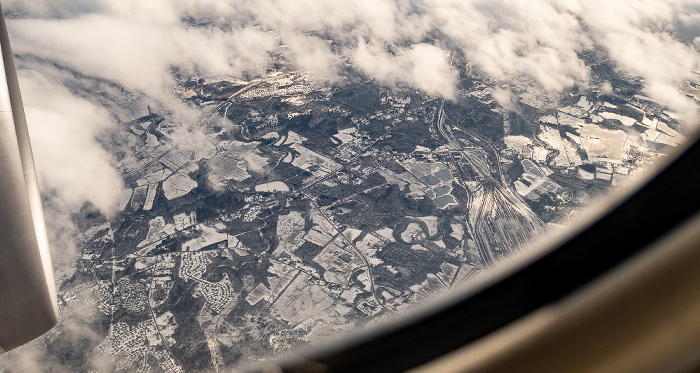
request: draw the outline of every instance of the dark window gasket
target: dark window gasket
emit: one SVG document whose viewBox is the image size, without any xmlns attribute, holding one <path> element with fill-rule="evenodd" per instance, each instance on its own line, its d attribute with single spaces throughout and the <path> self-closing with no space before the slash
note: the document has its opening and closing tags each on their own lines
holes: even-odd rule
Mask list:
<svg viewBox="0 0 700 373">
<path fill-rule="evenodd" d="M 505 275 L 502 279 L 484 287 L 462 300 L 435 305 L 435 309 L 420 315 L 407 324 L 390 326 L 365 338 L 359 338 L 324 349 L 308 356 L 304 360 L 281 364 L 281 370 L 287 372 L 397 372 L 416 367 L 477 340 L 544 306 L 554 303 L 579 289 L 637 254 L 700 210 L 700 141 L 696 140 L 676 158 L 644 185 L 617 206 L 552 250 L 523 267 Z"/>
</svg>

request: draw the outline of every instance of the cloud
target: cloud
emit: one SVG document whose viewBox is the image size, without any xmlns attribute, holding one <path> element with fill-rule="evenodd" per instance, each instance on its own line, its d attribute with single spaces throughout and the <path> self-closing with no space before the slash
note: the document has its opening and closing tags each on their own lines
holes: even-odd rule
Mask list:
<svg viewBox="0 0 700 373">
<path fill-rule="evenodd" d="M 440 31 L 452 39 L 465 54 L 471 64 L 479 70 L 496 79 L 503 80 L 511 80 L 523 75 L 535 80 L 544 90 L 557 92 L 577 84 L 584 84 L 588 81 L 589 70 L 577 54 L 591 46 L 591 42 L 585 35 L 575 14 L 563 10 L 548 1 L 537 0 L 527 1 L 476 1 L 461 3 L 440 0 L 425 0 L 431 3 L 431 8 L 436 8 L 433 22 Z"/>
<path fill-rule="evenodd" d="M 2 7 L 6 17 L 14 17 L 18 16 L 22 17 L 41 18 L 69 18 L 81 14 L 97 12 L 101 10 L 101 4 L 93 0 L 61 0 L 39 1 L 7 0 L 2 2 Z"/>
<path fill-rule="evenodd" d="M 700 66 L 700 57 L 697 46 L 692 45 L 693 35 L 687 33 L 698 32 L 698 26 L 690 27 L 687 21 L 700 18 L 700 2 L 694 1 L 675 0 L 664 2 L 651 0 L 639 1 L 609 1 L 597 0 L 584 3 L 580 16 L 593 40 L 606 49 L 619 71 L 625 74 L 642 77 L 645 82 L 645 92 L 654 100 L 669 107 L 674 111 L 687 114 L 687 120 L 697 115 L 697 107 L 693 101 L 678 92 L 678 88 L 686 81 L 694 78 L 692 71 Z M 675 29 L 674 24 L 681 27 Z M 677 37 L 682 34 L 681 40 Z"/>
<path fill-rule="evenodd" d="M 30 131 L 37 170 L 44 190 L 53 191 L 62 205 L 67 209 L 76 211 L 87 201 L 106 213 L 113 211 L 122 189 L 121 175 L 115 170 L 114 161 L 111 155 L 97 143 L 97 138 L 112 125 L 113 119 L 103 108 L 74 95 L 65 87 L 56 85 L 37 72 L 21 71 L 20 76 L 28 125 Z"/>
<path fill-rule="evenodd" d="M 143 92 L 157 99 L 168 101 L 170 92 L 175 85 L 172 75 L 172 68 L 178 67 L 191 71 L 200 71 L 209 75 L 227 74 L 237 76 L 249 71 L 258 72 L 263 71 L 268 59 L 268 54 L 276 45 L 276 39 L 269 34 L 249 27 L 227 33 L 219 29 L 211 28 L 206 29 L 186 27 L 179 25 L 163 25 L 110 16 L 92 14 L 70 19 L 47 20 L 37 19 L 12 20 L 13 46 L 16 54 L 29 54 L 57 62 L 85 74 L 117 82 L 128 89 Z"/>
<path fill-rule="evenodd" d="M 351 52 L 351 61 L 356 68 L 368 75 L 384 83 L 391 84 L 401 83 L 411 85 L 432 95 L 441 95 L 447 98 L 453 98 L 458 73 L 449 63 L 449 53 L 435 46 L 427 44 L 416 44 L 404 49 L 400 49 L 393 53 L 387 52 L 385 47 L 375 44 L 368 44 L 360 40 L 356 49 Z"/>
<path fill-rule="evenodd" d="M 286 33 L 282 35 L 282 42 L 286 48 L 283 48 L 282 53 L 298 68 L 311 71 L 316 78 L 328 81 L 335 81 L 339 80 L 339 69 L 342 63 L 342 59 L 337 55 L 332 52 L 328 41 L 316 37 L 312 37 L 295 33 Z"/>
<path fill-rule="evenodd" d="M 529 90 L 555 94 L 575 86 L 586 87 L 592 74 L 581 55 L 596 48 L 605 52 L 613 66 L 624 75 L 644 78 L 644 93 L 688 119 L 697 113 L 697 105 L 678 91 L 685 81 L 694 78 L 692 70 L 699 68 L 700 0 L 509 0 L 351 0 L 339 2 L 335 0 L 157 0 L 40 0 L 31 2 L 7 0 L 3 9 L 14 17 L 8 23 L 16 55 L 33 56 L 89 76 L 113 82 L 128 90 L 145 94 L 154 106 L 172 110 L 172 121 L 187 124 L 197 120 L 198 111 L 179 100 L 172 92 L 177 84 L 173 72 L 198 76 L 227 75 L 247 79 L 265 74 L 272 55 L 280 54 L 295 66 L 323 81 L 342 84 L 346 73 L 354 71 L 388 85 L 404 85 L 448 98 L 455 98 L 461 72 L 468 68 L 495 81 L 497 101 L 508 106 L 516 99 L 508 92 L 530 84 Z M 38 161 L 46 187 L 55 191 L 64 205 L 72 208 L 87 200 L 107 212 L 114 205 L 120 186 L 113 161 L 103 149 L 110 145 L 99 141 L 101 131 L 113 130 L 114 122 L 94 99 L 65 90 L 66 81 L 48 75 L 44 69 L 22 72 L 22 84 L 31 122 L 43 127 L 34 134 Z M 106 175 L 86 181 L 85 175 Z"/>
<path fill-rule="evenodd" d="M 586 86 L 591 73 L 580 54 L 597 46 L 604 48 L 620 72 L 645 78 L 652 94 L 662 85 L 676 87 L 689 77 L 689 70 L 698 66 L 698 49 L 693 44 L 699 28 L 695 22 L 700 16 L 700 6 L 698 0 L 588 1 L 560 0 L 420 0 L 410 1 L 258 0 L 148 1 L 95 0 L 69 4 L 64 1 L 10 2 L 5 6 L 27 19 L 11 21 L 11 28 L 21 46 L 17 53 L 31 53 L 46 57 L 93 75 L 116 81 L 128 88 L 142 91 L 166 101 L 173 85 L 171 69 L 175 67 L 204 75 L 262 75 L 270 53 L 279 51 L 293 63 L 323 80 L 340 81 L 343 61 L 348 59 L 369 77 L 388 83 L 400 83 L 452 97 L 461 66 L 446 66 L 444 54 L 436 49 L 461 51 L 471 66 L 494 79 L 505 82 L 532 81 L 543 91 L 558 93 L 575 85 Z M 666 103 L 678 108 L 687 107 L 688 101 L 673 100 Z M 445 45 L 430 42 L 437 35 L 445 35 Z M 436 57 L 431 70 L 426 57 Z M 392 72 L 407 67 L 410 71 Z"/>
<path fill-rule="evenodd" d="M 530 85 L 527 90 L 556 94 L 575 86 L 586 87 L 592 75 L 582 56 L 589 50 L 603 51 L 620 74 L 644 79 L 644 93 L 689 120 L 699 112 L 696 103 L 678 91 L 685 81 L 696 78 L 691 71 L 700 67 L 700 25 L 700 0 L 412 0 L 342 0 L 155 0 L 146 2 L 135 0 L 42 0 L 29 2 L 8 0 L 3 9 L 14 17 L 8 21 L 15 53 L 21 56 L 35 56 L 50 64 L 64 66 L 85 75 L 113 82 L 130 91 L 142 93 L 157 106 L 172 110 L 171 121 L 188 124 L 197 120 L 198 112 L 171 93 L 177 84 L 173 71 L 178 71 L 185 77 L 226 75 L 247 79 L 266 74 L 271 56 L 279 54 L 295 66 L 324 81 L 341 85 L 347 72 L 360 72 L 366 77 L 390 85 L 408 86 L 450 99 L 455 99 L 461 73 L 468 68 L 489 78 L 499 87 L 494 93 L 499 103 L 510 106 L 523 86 Z M 66 82 L 57 80 L 40 69 L 22 72 L 22 83 L 31 126 L 42 127 L 33 131 L 38 164 L 46 187 L 54 191 L 65 208 L 74 208 L 87 200 L 104 211 L 112 210 L 121 187 L 108 144 L 99 139 L 103 131 L 113 130 L 115 122 L 95 100 L 65 89 Z"/>
</svg>

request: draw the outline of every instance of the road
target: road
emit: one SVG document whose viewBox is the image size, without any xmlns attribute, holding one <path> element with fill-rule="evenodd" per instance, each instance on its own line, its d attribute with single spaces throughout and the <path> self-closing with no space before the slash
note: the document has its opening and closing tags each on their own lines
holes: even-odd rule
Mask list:
<svg viewBox="0 0 700 373">
<path fill-rule="evenodd" d="M 335 222 L 331 219 L 327 215 L 316 203 L 313 198 L 304 193 L 303 195 L 311 204 L 324 218 L 328 223 L 332 225 L 335 230 L 339 232 L 339 235 L 348 246 L 352 247 L 355 252 L 361 257 L 367 269 L 367 273 L 370 283 L 373 296 L 379 305 L 386 310 L 390 311 L 381 299 L 378 297 L 374 280 L 374 277 L 372 273 L 372 266 L 367 257 L 361 250 L 359 250 L 353 242 L 345 236 L 338 226 L 336 226 Z"/>
</svg>

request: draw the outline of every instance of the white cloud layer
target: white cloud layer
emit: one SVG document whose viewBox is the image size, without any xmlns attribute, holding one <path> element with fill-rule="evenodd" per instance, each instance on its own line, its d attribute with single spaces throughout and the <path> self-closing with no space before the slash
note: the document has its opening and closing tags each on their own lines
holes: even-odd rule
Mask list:
<svg viewBox="0 0 700 373">
<path fill-rule="evenodd" d="M 229 74 L 238 75 L 248 70 L 255 71 L 266 65 L 268 54 L 276 45 L 276 41 L 267 33 L 249 28 L 245 28 L 228 33 L 215 29 L 187 28 L 169 24 L 164 25 L 142 22 L 137 20 L 96 14 L 91 14 L 68 20 L 23 19 L 12 22 L 13 49 L 16 54 L 30 54 L 54 61 L 83 73 L 117 82 L 129 89 L 143 92 L 160 99 L 175 86 L 170 72 L 172 67 L 180 67 L 191 70 L 200 70 L 213 75 Z"/>
<path fill-rule="evenodd" d="M 265 73 L 271 53 L 280 53 L 300 69 L 304 69 L 321 80 L 340 83 L 349 67 L 385 84 L 401 84 L 424 90 L 428 94 L 454 98 L 464 64 L 453 56 L 462 55 L 471 69 L 498 81 L 501 89 L 513 82 L 533 82 L 538 90 L 555 93 L 576 85 L 586 87 L 592 75 L 581 54 L 596 48 L 603 50 L 620 73 L 643 78 L 646 94 L 675 112 L 691 116 L 697 114 L 697 106 L 677 89 L 700 67 L 700 0 L 344 0 L 34 0 L 8 0 L 3 3 L 4 10 L 13 17 L 8 21 L 15 54 L 36 56 L 91 76 L 115 82 L 129 90 L 141 92 L 191 118 L 171 92 L 175 85 L 173 69 L 204 76 L 227 75 L 244 78 Z M 116 204 L 120 183 L 112 161 L 95 138 L 112 122 L 106 112 L 87 100 L 78 98 L 37 71 L 23 73 L 21 83 L 27 103 L 42 180 L 70 207 L 88 201 L 106 212 Z M 499 101 L 508 104 L 512 99 L 507 88 L 496 91 Z"/>
<path fill-rule="evenodd" d="M 38 72 L 22 71 L 19 77 L 21 81 L 25 107 L 35 159 L 44 189 L 55 192 L 60 202 L 69 210 L 77 211 L 84 202 L 89 202 L 104 212 L 113 210 L 113 201 L 119 197 L 122 186 L 121 176 L 115 169 L 111 157 L 97 141 L 97 137 L 108 128 L 112 126 L 113 120 L 104 109 L 86 100 L 73 95 L 69 90 L 48 80 Z"/>
<path fill-rule="evenodd" d="M 411 85 L 432 95 L 440 95 L 453 99 L 456 82 L 458 75 L 455 69 L 449 64 L 447 52 L 435 46 L 428 44 L 415 44 L 407 48 L 403 48 L 392 54 L 387 52 L 383 45 L 370 44 L 360 41 L 355 49 L 351 53 L 351 61 L 358 70 L 382 82 L 390 84 L 402 83 Z"/>
<path fill-rule="evenodd" d="M 163 0 L 25 1 L 13 0 L 5 3 L 6 10 L 24 17 L 10 22 L 17 52 L 36 54 L 70 66 L 83 72 L 118 82 L 126 87 L 158 96 L 172 87 L 171 67 L 200 71 L 204 75 L 259 73 L 264 70 L 269 52 L 278 50 L 301 68 L 305 68 L 322 79 L 336 80 L 343 64 L 348 58 L 364 73 L 383 82 L 407 84 L 449 97 L 453 94 L 460 66 L 449 66 L 444 59 L 450 53 L 445 45 L 423 45 L 436 34 L 447 36 L 450 47 L 465 54 L 470 65 L 496 79 L 508 80 L 524 77 L 538 83 L 541 89 L 554 92 L 589 82 L 590 72 L 578 54 L 597 45 L 604 48 L 620 72 L 643 77 L 649 84 L 649 94 L 680 110 L 689 108 L 682 96 L 670 97 L 658 93 L 681 84 L 700 63 L 694 40 L 699 36 L 700 0 L 591 0 L 587 1 L 573 0 L 378 0 L 374 1 L 352 0 L 339 2 L 334 0 Z M 191 20 L 199 24 L 208 23 L 209 27 L 192 27 L 182 20 Z M 331 39 L 343 47 L 333 49 L 325 39 Z"/>
</svg>

